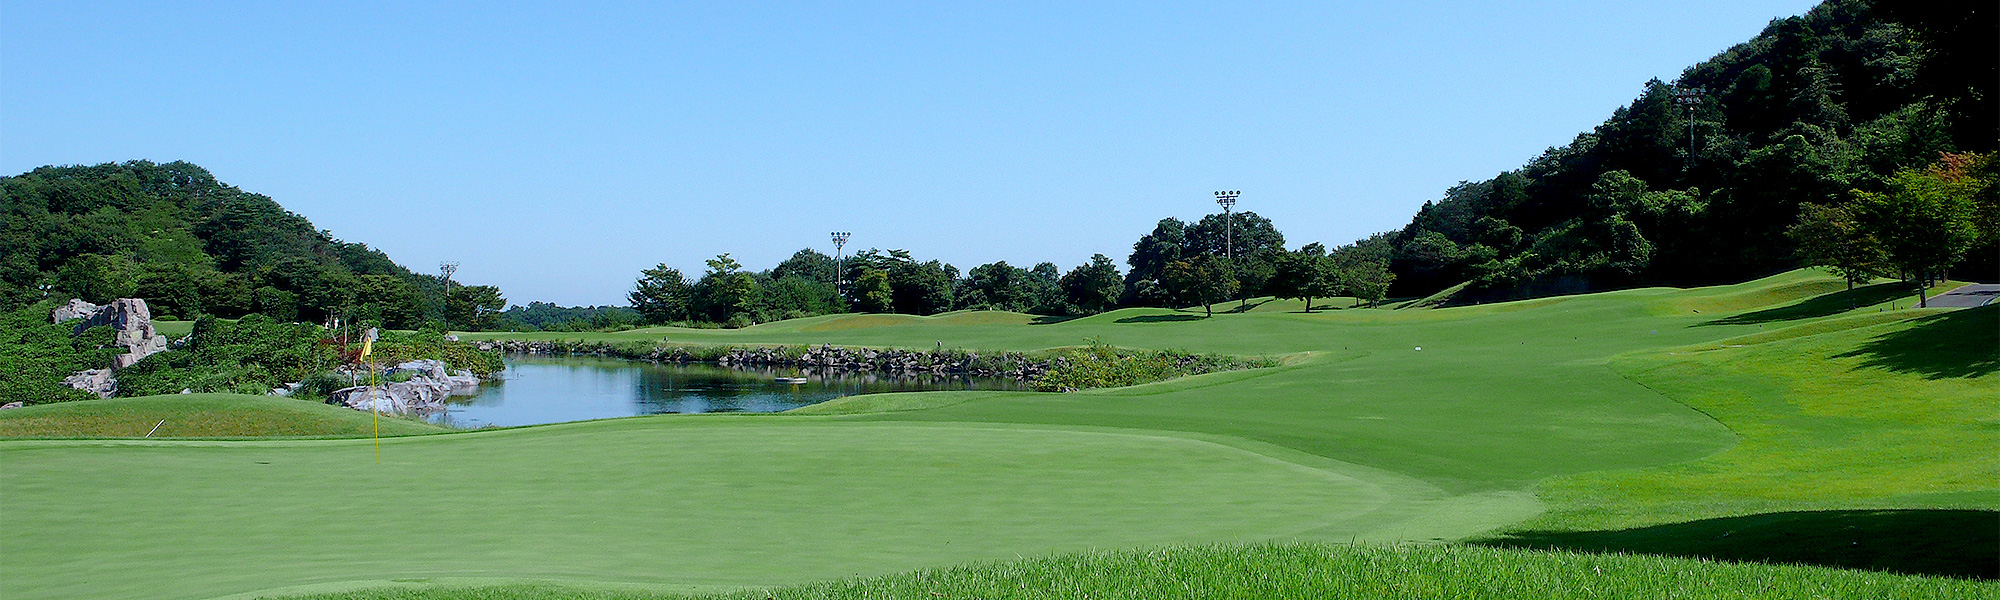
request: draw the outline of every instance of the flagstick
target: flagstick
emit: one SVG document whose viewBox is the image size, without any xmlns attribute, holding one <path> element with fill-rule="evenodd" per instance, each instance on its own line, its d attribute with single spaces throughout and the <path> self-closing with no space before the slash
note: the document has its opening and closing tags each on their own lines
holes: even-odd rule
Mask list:
<svg viewBox="0 0 2000 600">
<path fill-rule="evenodd" d="M 373 417 L 373 431 L 372 435 L 375 449 L 375 461 L 379 466 L 380 462 L 379 421 L 379 398 L 371 398 L 370 404 Z M 371 359 L 370 363 L 371 385 L 370 394 L 374 395 L 374 388 L 379 382 L 375 373 L 375 364 Z"/>
</svg>

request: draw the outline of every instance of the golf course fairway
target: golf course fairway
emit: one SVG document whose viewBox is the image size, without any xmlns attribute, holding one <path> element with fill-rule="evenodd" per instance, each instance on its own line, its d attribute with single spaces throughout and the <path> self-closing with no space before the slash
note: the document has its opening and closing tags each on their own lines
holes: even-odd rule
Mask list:
<svg viewBox="0 0 2000 600">
<path fill-rule="evenodd" d="M 1282 358 L 1282 366 L 1076 393 L 966 392 L 858 396 L 779 415 L 660 416 L 382 439 L 379 464 L 371 440 L 0 440 L 0 587 L 5 598 L 210 598 L 269 590 L 368 587 L 398 579 L 535 580 L 627 584 L 663 591 L 780 586 L 1070 552 L 1226 542 L 1423 542 L 1471 540 L 1527 524 L 1540 531 L 1632 527 L 1769 512 L 1831 509 L 1990 510 L 2000 484 L 1994 476 L 1995 309 L 1891 311 L 1879 287 L 1859 309 L 1847 310 L 1841 281 L 1817 271 L 1797 271 L 1738 285 L 1687 290 L 1656 288 L 1436 310 L 1251 311 L 1203 319 L 1195 312 L 1135 308 L 1045 325 L 1009 312 L 815 317 L 728 331 L 658 328 L 607 334 L 468 334 L 466 338 L 574 338 L 700 344 L 812 344 L 1025 351 L 1090 343 Z M 1875 443 L 1900 434 L 1928 435 L 1929 451 Z M 1792 377 L 1865 381 L 1856 389 L 1804 385 Z M 1715 364 L 1715 352 L 1744 352 L 1751 362 Z M 1820 463 L 1843 469 L 1841 478 L 1814 477 Z M 1736 390 L 1724 398 L 1702 387 L 1711 383 Z"/>
</svg>

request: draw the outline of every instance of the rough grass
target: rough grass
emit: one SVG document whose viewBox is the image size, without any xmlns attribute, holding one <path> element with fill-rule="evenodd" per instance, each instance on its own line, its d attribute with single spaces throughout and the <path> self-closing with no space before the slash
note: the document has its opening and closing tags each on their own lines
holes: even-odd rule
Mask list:
<svg viewBox="0 0 2000 600">
<path fill-rule="evenodd" d="M 298 596 L 293 600 L 538 600 L 564 598 L 615 600 L 694 598 L 710 600 L 807 600 L 979 598 L 986 599 L 1343 598 L 1456 599 L 1468 598 L 1519 599 L 1677 598 L 1684 599 L 1964 598 L 1991 597 L 2000 587 L 1990 583 L 1803 567 L 1717 563 L 1658 557 L 1515 551 L 1445 546 L 1359 547 L 1310 544 L 1264 544 L 1243 546 L 1204 546 L 1075 554 L 1002 563 L 988 563 L 790 587 L 698 596 L 529 584 L 480 587 L 408 587 Z"/>
<path fill-rule="evenodd" d="M 377 424 L 372 414 L 310 401 L 274 397 L 231 394 L 182 394 L 66 402 L 0 411 L 0 438 L 143 437 L 165 438 L 188 437 L 344 437 L 373 435 Z M 443 427 L 402 418 L 384 417 L 379 422 L 381 436 L 424 434 L 450 430 Z"/>
</svg>

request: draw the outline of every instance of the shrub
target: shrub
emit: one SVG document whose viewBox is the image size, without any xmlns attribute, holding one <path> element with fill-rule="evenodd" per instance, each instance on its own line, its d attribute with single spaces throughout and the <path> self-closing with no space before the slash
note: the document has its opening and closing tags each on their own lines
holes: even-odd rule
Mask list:
<svg viewBox="0 0 2000 600">
<path fill-rule="evenodd" d="M 95 327 L 75 336 L 71 335 L 72 323 L 56 324 L 48 322 L 50 313 L 62 303 L 48 300 L 0 315 L 0 375 L 0 403 L 22 402 L 29 405 L 95 398 L 93 394 L 68 387 L 61 380 L 77 371 L 109 367 L 112 356 L 122 353 L 122 349 L 112 345 L 112 330 L 107 327 Z"/>
<path fill-rule="evenodd" d="M 1037 391 L 1071 391 L 1094 388 L 1128 386 L 1179 377 L 1229 370 L 1275 366 L 1275 361 L 1259 358 L 1248 359 L 1209 354 L 1194 354 L 1179 350 L 1151 351 L 1121 349 L 1099 343 L 1086 347 L 1057 350 L 1053 353 L 1048 370 L 1034 380 L 1033 385 Z"/>
</svg>

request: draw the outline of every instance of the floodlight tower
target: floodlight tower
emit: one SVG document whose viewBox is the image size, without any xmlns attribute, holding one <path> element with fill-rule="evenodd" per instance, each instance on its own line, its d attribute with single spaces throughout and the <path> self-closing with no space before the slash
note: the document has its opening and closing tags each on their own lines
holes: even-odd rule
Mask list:
<svg viewBox="0 0 2000 600">
<path fill-rule="evenodd" d="M 1674 91 L 1672 95 L 1674 102 L 1687 110 L 1688 133 L 1689 137 L 1688 156 L 1686 162 L 1687 168 L 1691 168 L 1692 161 L 1695 151 L 1695 137 L 1694 120 L 1695 110 L 1706 92 L 1704 88 L 1697 86 L 1679 86 Z"/>
<path fill-rule="evenodd" d="M 851 236 L 851 232 L 837 231 L 831 233 L 831 238 L 836 247 L 836 269 L 835 286 L 836 294 L 835 299 L 836 306 L 840 305 L 841 295 L 841 287 L 844 276 L 844 266 L 843 253 L 844 245 Z"/>
<path fill-rule="evenodd" d="M 1240 194 L 1240 191 L 1214 191 L 1216 201 L 1225 211 L 1225 222 L 1226 226 L 1225 239 L 1225 258 L 1233 262 L 1233 222 L 1232 209 Z"/>
<path fill-rule="evenodd" d="M 444 330 L 448 335 L 449 329 L 449 292 L 452 278 L 459 266 L 459 261 L 443 261 L 439 265 L 444 292 L 444 300 L 441 320 L 444 324 Z"/>
</svg>

